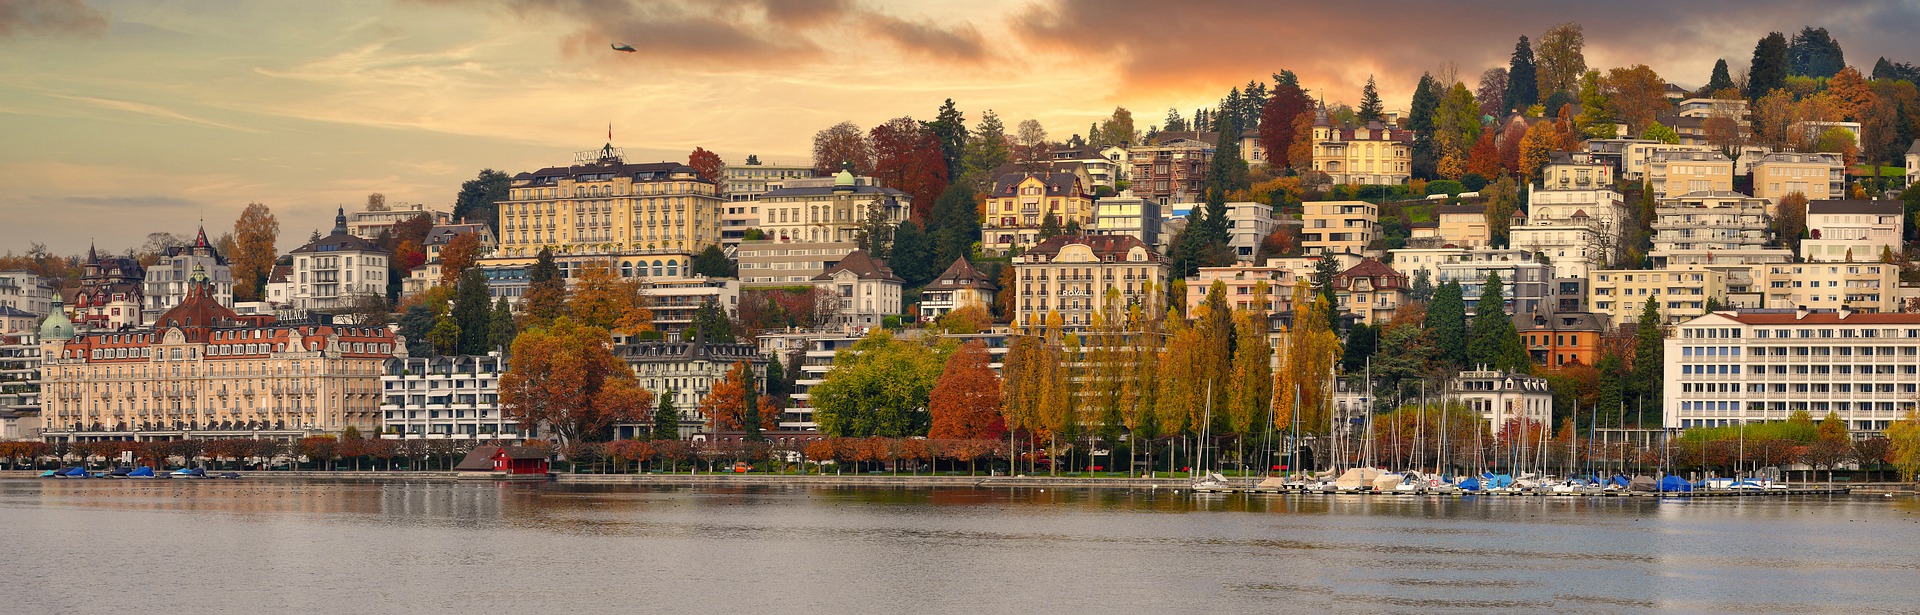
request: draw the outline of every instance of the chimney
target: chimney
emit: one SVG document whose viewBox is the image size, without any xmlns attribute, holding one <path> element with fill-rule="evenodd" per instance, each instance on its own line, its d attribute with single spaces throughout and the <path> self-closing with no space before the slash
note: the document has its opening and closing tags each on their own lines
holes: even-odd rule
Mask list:
<svg viewBox="0 0 1920 615">
<path fill-rule="evenodd" d="M 1842 320 L 1853 314 L 1853 309 L 1848 305 L 1842 303 L 1837 310 L 1838 318 Z"/>
<path fill-rule="evenodd" d="M 1809 313 L 1809 311 L 1805 305 L 1798 305 L 1795 310 L 1795 319 L 1798 320 L 1804 319 Z"/>
</svg>

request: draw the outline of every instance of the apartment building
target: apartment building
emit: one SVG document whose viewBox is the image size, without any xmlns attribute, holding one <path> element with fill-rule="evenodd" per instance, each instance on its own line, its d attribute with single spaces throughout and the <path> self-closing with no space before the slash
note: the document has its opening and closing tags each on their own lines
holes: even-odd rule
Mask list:
<svg viewBox="0 0 1920 615">
<path fill-rule="evenodd" d="M 336 224 L 331 234 L 294 250 L 290 253 L 292 266 L 287 283 L 287 307 L 299 310 L 339 310 L 352 307 L 365 296 L 385 296 L 388 283 L 388 262 L 392 254 L 370 241 L 350 234 L 343 208 L 336 217 Z"/>
<path fill-rule="evenodd" d="M 719 241 L 722 196 L 719 185 L 681 162 L 627 163 L 621 150 L 609 145 L 598 150 L 576 153 L 574 164 L 546 168 L 512 177 L 508 199 L 498 202 L 500 248 L 489 264 L 529 264 L 544 247 L 558 255 L 586 255 L 614 257 L 616 261 L 657 260 L 671 261 L 678 270 L 686 268 L 695 254 Z"/>
<path fill-rule="evenodd" d="M 1455 401 L 1464 405 L 1492 425 L 1496 434 L 1507 430 L 1511 421 L 1517 428 L 1523 420 L 1551 430 L 1553 395 L 1546 379 L 1528 375 L 1503 372 L 1495 370 L 1468 370 L 1459 372 L 1451 383 L 1450 393 Z"/>
<path fill-rule="evenodd" d="M 1400 306 L 1407 301 L 1411 279 L 1376 260 L 1369 258 L 1362 260 L 1356 265 L 1336 275 L 1333 280 L 1336 310 L 1358 316 L 1360 323 L 1370 326 L 1378 326 L 1392 320 Z"/>
<path fill-rule="evenodd" d="M 1601 339 L 1612 327 L 1600 316 L 1589 312 L 1564 311 L 1551 314 L 1523 313 L 1512 315 L 1514 325 L 1535 364 L 1554 369 L 1578 365 L 1594 365 L 1599 356 Z"/>
<path fill-rule="evenodd" d="M 1690 145 L 1670 144 L 1645 140 L 1616 140 L 1621 142 L 1619 174 L 1621 178 L 1628 181 L 1639 182 L 1647 179 L 1656 155 L 1669 152 L 1714 152 L 1714 148 L 1702 145 Z"/>
<path fill-rule="evenodd" d="M 1473 311 L 1490 275 L 1498 275 L 1502 284 L 1505 310 L 1508 314 L 1550 312 L 1555 309 L 1552 266 L 1539 260 L 1531 251 L 1516 249 L 1481 249 L 1450 256 L 1435 266 L 1436 273 L 1433 282 L 1436 286 L 1448 282 L 1460 283 L 1469 313 Z"/>
<path fill-rule="evenodd" d="M 1375 238 L 1378 216 L 1377 206 L 1364 201 L 1353 200 L 1349 201 L 1318 201 L 1303 203 L 1301 242 L 1305 254 L 1346 254 L 1379 256 L 1370 246 Z"/>
<path fill-rule="evenodd" d="M 712 343 L 696 341 L 635 341 L 614 345 L 613 353 L 628 363 L 642 388 L 654 393 L 656 400 L 671 394 L 678 414 L 679 437 L 684 440 L 696 434 L 713 434 L 708 418 L 700 413 L 700 406 L 715 385 L 723 380 L 735 364 L 746 363 L 757 386 L 764 387 L 768 358 L 762 355 L 755 343 Z M 614 425 L 615 438 L 641 437 L 650 432 L 651 420 L 643 422 L 621 423 Z"/>
<path fill-rule="evenodd" d="M 1730 191 L 1688 193 L 1659 201 L 1655 210 L 1653 248 L 1650 254 L 1658 265 L 1678 257 L 1731 253 L 1764 248 L 1769 238 L 1770 231 L 1766 200 Z"/>
<path fill-rule="evenodd" d="M 1278 227 L 1279 222 L 1275 219 L 1272 206 L 1255 202 L 1232 202 L 1226 204 L 1228 216 L 1229 247 L 1233 249 L 1238 260 L 1250 262 L 1255 258 L 1262 241 Z"/>
<path fill-rule="evenodd" d="M 1299 277 L 1292 271 L 1282 266 L 1278 259 L 1269 259 L 1267 263 L 1258 265 L 1243 261 L 1227 267 L 1200 267 L 1196 275 L 1186 279 L 1186 312 L 1190 313 L 1202 303 L 1216 280 L 1223 284 L 1229 304 L 1236 310 L 1258 310 L 1270 312 L 1284 312 L 1292 309 L 1291 297 Z"/>
<path fill-rule="evenodd" d="M 859 248 L 858 242 L 782 242 L 774 240 L 741 241 L 735 253 L 738 266 L 738 277 L 743 288 L 756 288 L 811 285 L 813 279 Z"/>
<path fill-rule="evenodd" d="M 1025 248 L 1038 242 L 1041 229 L 1049 218 L 1061 229 L 1071 228 L 1079 232 L 1094 227 L 1094 209 L 1090 186 L 1084 185 L 1076 174 L 1062 172 L 1005 174 L 997 177 L 986 199 L 985 212 L 981 231 L 983 251 L 993 254 L 1004 254 L 1017 247 Z"/>
<path fill-rule="evenodd" d="M 751 202 L 764 193 L 782 187 L 788 180 L 811 178 L 815 175 L 812 163 L 799 164 L 774 162 L 763 162 L 756 158 L 749 158 L 744 164 L 727 164 L 722 171 L 721 185 L 728 200 L 732 202 Z"/>
<path fill-rule="evenodd" d="M 1727 273 L 1717 270 L 1691 266 L 1682 269 L 1660 270 L 1600 270 L 1592 272 L 1589 284 L 1589 305 L 1592 312 L 1605 318 L 1610 326 L 1619 327 L 1637 323 L 1647 302 L 1656 302 L 1665 323 L 1675 323 L 1705 313 L 1706 301 L 1710 298 L 1722 303 L 1727 301 Z"/>
<path fill-rule="evenodd" d="M 1777 214 L 1777 206 L 1783 198 L 1792 193 L 1800 193 L 1810 200 L 1840 199 L 1845 197 L 1845 165 L 1841 154 L 1825 153 L 1777 152 L 1761 156 L 1752 164 L 1752 196 L 1770 200 L 1769 214 Z"/>
<path fill-rule="evenodd" d="M 1904 226 L 1904 204 L 1901 200 L 1816 200 L 1807 202 L 1806 224 L 1810 237 L 1800 241 L 1802 260 L 1818 262 L 1856 262 L 1879 261 L 1885 252 L 1900 253 Z"/>
<path fill-rule="evenodd" d="M 1776 309 L 1803 308 L 1832 310 L 1844 307 L 1859 313 L 1899 312 L 1899 265 L 1868 261 L 1862 262 L 1787 263 L 1753 266 L 1755 291 L 1763 296 L 1763 308 Z"/>
<path fill-rule="evenodd" d="M 845 169 L 830 178 L 791 179 L 758 197 L 759 227 L 767 240 L 786 242 L 840 243 L 857 241 L 861 226 L 871 218 L 878 218 L 894 226 L 911 216 L 911 197 L 902 191 L 881 185 L 875 178 L 857 177 Z"/>
<path fill-rule="evenodd" d="M 1090 230 L 1091 234 L 1108 235 L 1127 235 L 1135 237 L 1158 250 L 1162 247 L 1163 221 L 1160 205 L 1157 201 L 1136 196 L 1130 188 L 1117 195 L 1096 200 L 1093 204 L 1095 221 Z"/>
<path fill-rule="evenodd" d="M 1312 168 L 1327 174 L 1333 183 L 1370 185 L 1403 184 L 1410 179 L 1412 131 L 1394 128 L 1376 121 L 1352 129 L 1336 126 L 1323 106 L 1316 110 L 1313 131 Z"/>
<path fill-rule="evenodd" d="M 451 223 L 453 219 L 451 212 L 432 208 L 422 203 L 398 203 L 390 204 L 382 202 L 376 204 L 370 203 L 367 209 L 350 214 L 347 224 L 348 232 L 356 237 L 370 241 L 378 239 L 382 232 L 390 233 L 395 225 L 424 216 L 435 226 Z"/>
<path fill-rule="evenodd" d="M 1698 151 L 1664 150 L 1653 152 L 1647 165 L 1648 186 L 1656 199 L 1665 199 L 1687 194 L 1706 192 L 1732 192 L 1734 161 L 1717 151 Z"/>
<path fill-rule="evenodd" d="M 1441 248 L 1402 248 L 1388 251 L 1392 268 L 1410 280 L 1415 278 L 1420 270 L 1426 270 L 1429 281 L 1438 286 L 1438 266 L 1456 255 L 1463 255 L 1470 251 L 1465 248 L 1455 247 L 1443 247 Z"/>
<path fill-rule="evenodd" d="M 1920 314 L 1865 314 L 1844 310 L 1831 312 L 1803 310 L 1758 310 L 1714 313 L 1685 321 L 1665 340 L 1663 418 L 1666 428 L 1709 427 L 1784 420 L 1802 410 L 1817 419 L 1832 412 L 1854 432 L 1879 432 L 1913 408 L 1920 393 Z"/>
<path fill-rule="evenodd" d="M 649 306 L 653 316 L 652 325 L 667 339 L 678 339 L 692 324 L 694 314 L 701 306 L 716 305 L 730 318 L 738 318 L 740 281 L 730 278 L 710 278 L 703 276 L 684 277 L 660 277 L 641 280 L 639 292 L 651 302 Z"/>
<path fill-rule="evenodd" d="M 380 438 L 387 439 L 518 440 L 533 436 L 499 405 L 499 379 L 507 370 L 507 360 L 496 352 L 485 355 L 392 358 L 385 363 L 381 381 L 382 400 Z"/>
<path fill-rule="evenodd" d="M 1191 138 L 1166 138 L 1153 145 L 1131 148 L 1130 153 L 1132 167 L 1130 188 L 1136 195 L 1154 201 L 1163 207 L 1175 203 L 1189 203 L 1201 201 L 1203 197 L 1203 182 L 1207 167 L 1215 150 L 1213 143 L 1198 136 Z"/>
<path fill-rule="evenodd" d="M 1488 247 L 1492 237 L 1486 218 L 1486 206 L 1482 203 L 1461 203 L 1449 205 L 1439 205 L 1434 208 L 1434 216 L 1436 224 L 1436 236 L 1445 244 L 1471 249 Z"/>
<path fill-rule="evenodd" d="M 37 317 L 46 315 L 50 312 L 52 300 L 56 293 L 53 284 L 35 273 L 22 270 L 0 271 L 0 306 L 8 307 Z"/>
<path fill-rule="evenodd" d="M 1092 325 L 1092 315 L 1110 310 L 1123 310 L 1136 303 L 1142 305 L 1150 317 L 1158 317 L 1165 308 L 1160 299 L 1168 283 L 1168 265 L 1162 257 L 1137 238 L 1121 235 L 1053 236 L 1012 259 L 1018 288 L 1005 288 L 1000 292 L 1016 292 L 1013 317 L 1014 326 L 1030 331 L 1045 326 L 1049 313 L 1060 313 L 1067 331 L 1083 331 Z M 1119 301 L 1114 305 L 1106 305 L 1109 290 L 1115 291 Z"/>
</svg>

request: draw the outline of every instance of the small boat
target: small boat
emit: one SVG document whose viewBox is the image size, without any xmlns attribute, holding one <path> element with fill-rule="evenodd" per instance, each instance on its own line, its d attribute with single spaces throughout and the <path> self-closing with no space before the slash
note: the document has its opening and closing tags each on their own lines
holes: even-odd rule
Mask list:
<svg viewBox="0 0 1920 615">
<path fill-rule="evenodd" d="M 135 468 L 126 475 L 125 478 L 136 479 L 152 479 L 159 478 L 151 467 L 143 466 Z"/>
<path fill-rule="evenodd" d="M 107 478 L 123 479 L 128 477 L 132 470 L 132 468 L 124 467 L 115 467 L 108 472 L 105 476 Z"/>
<path fill-rule="evenodd" d="M 1200 478 L 1193 481 L 1190 486 L 1193 490 L 1230 490 L 1234 486 L 1223 475 L 1213 472 L 1208 472 Z M 240 478 L 236 473 L 233 478 Z"/>
<path fill-rule="evenodd" d="M 38 477 L 41 478 L 56 478 L 59 471 L 60 472 L 59 468 L 54 470 L 48 470 L 41 473 Z"/>
<path fill-rule="evenodd" d="M 90 478 L 94 477 L 84 467 L 77 466 L 69 468 L 66 468 L 56 475 L 56 478 L 79 479 Z"/>
<path fill-rule="evenodd" d="M 235 472 L 223 472 L 216 477 L 222 479 L 241 479 L 242 475 Z"/>
<path fill-rule="evenodd" d="M 203 479 L 208 477 L 204 469 L 198 468 L 185 468 L 173 472 L 169 474 L 175 478 Z"/>
</svg>

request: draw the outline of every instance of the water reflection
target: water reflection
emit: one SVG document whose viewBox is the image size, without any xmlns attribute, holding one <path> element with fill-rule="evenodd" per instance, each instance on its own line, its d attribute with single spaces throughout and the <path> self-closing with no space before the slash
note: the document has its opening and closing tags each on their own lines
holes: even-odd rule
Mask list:
<svg viewBox="0 0 1920 615">
<path fill-rule="evenodd" d="M 1040 609 L 1069 611 L 1252 611 L 1473 612 L 1490 610 L 1592 612 L 1656 610 L 1900 612 L 1920 593 L 1909 586 L 1920 563 L 1903 546 L 1920 532 L 1920 502 L 1866 498 L 1665 501 L 1619 498 L 1580 499 L 1196 495 L 1168 490 L 781 487 L 777 486 L 658 487 L 381 481 L 325 482 L 253 478 L 241 481 L 0 481 L 0 542 L 16 550 L 15 562 L 113 562 L 123 587 L 57 583 L 59 566 L 33 567 L 15 585 L 25 606 L 54 611 L 109 609 L 124 588 L 162 611 L 382 612 L 471 610 L 536 595 L 544 608 L 597 612 L 612 604 L 648 604 L 647 611 L 1001 612 Z M 210 593 L 170 582 L 181 569 L 212 578 L 248 579 L 243 588 Z"/>
</svg>

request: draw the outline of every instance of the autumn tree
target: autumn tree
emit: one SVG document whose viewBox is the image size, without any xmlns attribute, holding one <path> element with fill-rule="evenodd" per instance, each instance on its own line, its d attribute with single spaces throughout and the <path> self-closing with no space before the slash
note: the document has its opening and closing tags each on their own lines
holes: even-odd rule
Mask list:
<svg viewBox="0 0 1920 615">
<path fill-rule="evenodd" d="M 619 278 L 606 263 L 586 263 L 579 271 L 573 294 L 566 306 L 566 312 L 582 326 L 602 328 L 629 335 L 653 330 L 652 317 L 648 298 L 642 294 L 639 281 Z"/>
<path fill-rule="evenodd" d="M 1320 433 L 1328 427 L 1326 409 L 1333 366 L 1340 344 L 1338 335 L 1327 327 L 1326 313 L 1333 308 L 1308 291 L 1303 280 L 1296 285 L 1292 298 L 1295 313 L 1293 325 L 1284 333 L 1285 343 L 1273 388 L 1273 413 L 1276 429 L 1290 429 L 1297 416 L 1303 429 L 1310 433 Z"/>
<path fill-rule="evenodd" d="M 576 443 L 608 439 L 614 423 L 642 421 L 652 403 L 652 394 L 640 387 L 626 362 L 613 354 L 611 335 L 603 328 L 578 323 L 564 316 L 548 326 L 528 330 L 515 338 L 507 371 L 499 385 L 501 406 L 526 429 L 542 428 L 555 435 L 563 447 Z"/>
<path fill-rule="evenodd" d="M 461 233 L 452 238 L 441 250 L 441 274 L 440 285 L 451 285 L 457 282 L 463 272 L 474 265 L 481 255 L 482 245 L 477 233 Z"/>
<path fill-rule="evenodd" d="M 1051 146 L 1048 140 L 1048 133 L 1038 120 L 1028 119 L 1019 123 L 1014 138 L 1013 158 L 1024 165 L 1028 171 L 1036 171 L 1047 158 Z"/>
<path fill-rule="evenodd" d="M 855 175 L 871 175 L 873 168 L 873 151 L 865 132 L 855 124 L 844 121 L 816 133 L 813 140 L 814 173 L 819 176 L 831 176 L 849 165 Z"/>
<path fill-rule="evenodd" d="M 1538 92 L 1548 94 L 1556 92 L 1574 92 L 1580 75 L 1587 70 L 1583 53 L 1584 45 L 1583 28 L 1577 23 L 1570 22 L 1551 26 L 1535 45 Z"/>
<path fill-rule="evenodd" d="M 1301 137 L 1298 119 L 1303 116 L 1310 119 L 1307 125 L 1310 129 L 1314 106 L 1312 99 L 1298 85 L 1279 83 L 1271 92 L 1262 109 L 1258 132 L 1260 144 L 1269 158 L 1264 161 L 1272 169 L 1295 168 L 1311 168 L 1310 154 L 1306 159 L 1296 159 L 1291 150 L 1295 142 Z"/>
<path fill-rule="evenodd" d="M 271 273 L 278 255 L 276 244 L 280 226 L 275 216 L 267 206 L 256 202 L 248 205 L 234 225 L 235 249 L 228 255 L 235 286 L 235 299 L 241 301 L 258 301 L 264 299 L 264 287 Z"/>
<path fill-rule="evenodd" d="M 1272 402 L 1274 381 L 1270 363 L 1273 353 L 1267 334 L 1266 312 L 1259 310 L 1234 312 L 1235 339 L 1225 407 L 1232 433 L 1251 434 L 1255 426 L 1264 424 Z M 1258 292 L 1264 296 L 1266 284 L 1262 282 L 1258 286 Z"/>
<path fill-rule="evenodd" d="M 1509 85 L 1509 69 L 1504 67 L 1493 67 L 1482 72 L 1474 92 L 1479 111 L 1482 115 L 1498 119 L 1504 117 L 1506 113 L 1504 102 Z"/>
<path fill-rule="evenodd" d="M 930 394 L 928 407 L 931 421 L 928 437 L 934 439 L 997 439 L 1004 436 L 1005 425 L 1000 416 L 1002 383 L 989 364 L 991 360 L 984 345 L 978 341 L 970 341 L 960 347 L 948 361 Z"/>
<path fill-rule="evenodd" d="M 1610 69 L 1603 83 L 1608 107 L 1614 117 L 1628 125 L 1631 132 L 1638 134 L 1654 122 L 1656 116 L 1671 107 L 1665 96 L 1666 82 L 1649 67 L 1642 63 L 1629 67 Z"/>
<path fill-rule="evenodd" d="M 1794 253 L 1799 253 L 1799 247 L 1802 236 L 1806 233 L 1806 222 L 1808 199 L 1802 192 L 1794 191 L 1783 197 L 1773 213 L 1772 222 L 1775 238 Z"/>
<path fill-rule="evenodd" d="M 723 175 L 725 164 L 719 155 L 699 146 L 689 154 L 688 166 L 694 169 L 702 179 L 713 182 L 724 188 Z"/>
<path fill-rule="evenodd" d="M 833 368 L 821 383 L 809 390 L 821 432 L 833 436 L 860 437 L 873 436 L 900 437 L 925 435 L 930 425 L 927 409 L 929 395 L 939 376 L 946 352 L 923 344 L 895 339 L 886 329 L 879 329 L 836 355 Z"/>
<path fill-rule="evenodd" d="M 1916 480 L 1916 473 L 1920 473 L 1920 415 L 1913 410 L 1908 410 L 1902 417 L 1888 426 L 1885 432 L 1890 446 L 1885 460 L 1896 467 L 1902 480 L 1909 481 Z"/>
<path fill-rule="evenodd" d="M 701 403 L 700 412 L 707 418 L 708 426 L 717 431 L 729 432 L 738 431 L 755 431 L 751 428 L 757 424 L 759 430 L 771 430 L 777 427 L 778 413 L 767 411 L 775 407 L 773 400 L 759 392 L 747 363 L 743 361 L 734 364 L 722 380 L 714 384 Z"/>
<path fill-rule="evenodd" d="M 873 175 L 888 186 L 908 193 L 911 197 L 914 220 L 926 220 L 929 216 L 933 203 L 947 187 L 948 175 L 941 143 L 936 135 L 910 117 L 894 118 L 874 128 L 868 134 L 874 157 Z"/>
</svg>

